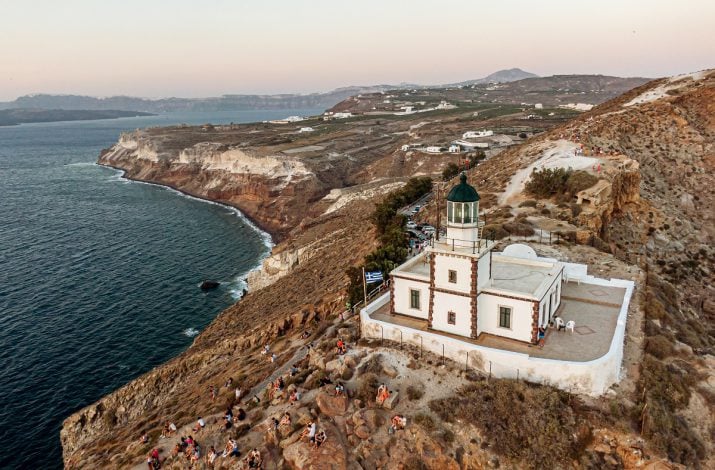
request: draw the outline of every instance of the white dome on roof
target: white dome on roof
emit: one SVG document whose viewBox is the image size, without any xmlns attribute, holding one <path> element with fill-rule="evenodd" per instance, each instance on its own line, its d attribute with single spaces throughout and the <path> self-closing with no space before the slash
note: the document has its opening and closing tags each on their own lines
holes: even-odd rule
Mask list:
<svg viewBox="0 0 715 470">
<path fill-rule="evenodd" d="M 522 244 L 512 244 L 506 247 L 505 247 L 502 253 L 504 256 L 508 256 L 517 258 L 528 259 L 537 259 L 537 255 L 534 249 L 526 245 Z"/>
</svg>

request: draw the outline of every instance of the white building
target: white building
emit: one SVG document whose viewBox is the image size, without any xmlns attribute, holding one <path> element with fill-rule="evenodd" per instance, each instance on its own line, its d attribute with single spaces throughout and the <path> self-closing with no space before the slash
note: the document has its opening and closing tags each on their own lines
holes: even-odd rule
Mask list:
<svg viewBox="0 0 715 470">
<path fill-rule="evenodd" d="M 424 148 L 424 151 L 428 153 L 437 154 L 442 152 L 442 148 L 438 146 L 428 146 Z"/>
<path fill-rule="evenodd" d="M 536 103 L 534 106 L 535 109 L 543 109 L 543 104 L 541 103 Z"/>
<path fill-rule="evenodd" d="M 459 139 L 452 142 L 453 145 L 457 145 L 462 149 L 466 151 L 473 151 L 477 149 L 488 149 L 490 146 L 489 142 L 472 142 L 461 139 Z"/>
<path fill-rule="evenodd" d="M 459 145 L 453 144 L 448 148 L 449 153 L 460 153 L 461 149 L 461 148 Z"/>
<path fill-rule="evenodd" d="M 391 272 L 393 300 L 391 313 L 427 319 L 430 329 L 477 339 L 482 332 L 535 344 L 539 327 L 548 324 L 560 303 L 560 287 L 564 269 L 562 263 L 520 258 L 491 252 L 494 242 L 480 239 L 481 223 L 478 218 L 479 208 L 479 196 L 476 190 L 466 182 L 466 176 L 462 174 L 460 183 L 452 189 L 447 197 L 447 236 L 425 250 L 425 254 L 409 261 Z"/>
<path fill-rule="evenodd" d="M 313 132 L 316 130 L 311 127 L 301 127 L 299 131 L 300 133 Z"/>
<path fill-rule="evenodd" d="M 404 341 L 500 377 L 521 377 L 532 381 L 549 383 L 569 390 L 598 395 L 620 379 L 627 314 L 634 282 L 617 279 L 606 280 L 587 275 L 587 266 L 538 256 L 528 245 L 509 245 L 500 253 L 494 252 L 495 242 L 481 238 L 483 222 L 479 220 L 479 195 L 462 174 L 459 183 L 447 194 L 447 235 L 433 242 L 425 251 L 402 264 L 390 273 L 390 291 L 361 310 L 361 330 L 364 337 Z M 570 332 L 559 331 L 556 327 L 556 315 L 571 326 Z"/>
<path fill-rule="evenodd" d="M 491 130 L 485 130 L 481 131 L 469 131 L 464 133 L 462 137 L 464 139 L 476 138 L 489 137 L 493 135 L 495 133 Z"/>
</svg>

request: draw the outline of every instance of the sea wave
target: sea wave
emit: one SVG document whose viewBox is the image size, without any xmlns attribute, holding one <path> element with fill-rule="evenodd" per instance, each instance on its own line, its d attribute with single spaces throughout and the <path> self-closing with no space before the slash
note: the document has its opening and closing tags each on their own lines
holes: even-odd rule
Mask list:
<svg viewBox="0 0 715 470">
<path fill-rule="evenodd" d="M 63 165 L 66 167 L 83 167 L 96 166 L 100 166 L 95 162 L 74 162 L 76 163 L 71 163 Z"/>
<path fill-rule="evenodd" d="M 185 336 L 190 337 L 194 337 L 198 335 L 200 331 L 194 328 L 191 327 L 186 329 L 182 332 Z"/>
</svg>

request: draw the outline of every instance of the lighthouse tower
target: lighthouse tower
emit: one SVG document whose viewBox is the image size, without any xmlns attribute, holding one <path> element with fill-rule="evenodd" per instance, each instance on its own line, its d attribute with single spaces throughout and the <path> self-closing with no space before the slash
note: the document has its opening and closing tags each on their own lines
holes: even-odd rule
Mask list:
<svg viewBox="0 0 715 470">
<path fill-rule="evenodd" d="M 473 246 L 474 242 L 478 241 L 480 237 L 479 204 L 480 197 L 475 188 L 467 183 L 467 177 L 465 173 L 460 174 L 460 183 L 453 187 L 447 195 L 447 238 L 446 242 L 458 246 Z"/>
</svg>

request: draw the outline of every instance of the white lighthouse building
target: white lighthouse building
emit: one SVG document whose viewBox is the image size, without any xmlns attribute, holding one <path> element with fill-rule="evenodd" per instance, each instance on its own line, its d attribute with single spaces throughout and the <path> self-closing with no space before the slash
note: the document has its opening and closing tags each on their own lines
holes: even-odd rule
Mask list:
<svg viewBox="0 0 715 470">
<path fill-rule="evenodd" d="M 420 255 L 409 260 L 391 272 L 390 313 L 427 320 L 428 329 L 476 339 L 483 334 L 495 335 L 529 343 L 537 343 L 539 327 L 546 328 L 560 304 L 564 265 L 557 261 L 537 257 L 534 251 L 523 245 L 516 245 L 500 254 L 491 252 L 495 242 L 481 238 L 482 222 L 479 217 L 479 194 L 467 181 L 466 174 L 461 174 L 459 183 L 451 189 L 447 197 L 447 226 L 446 237 L 435 241 Z"/>
</svg>

